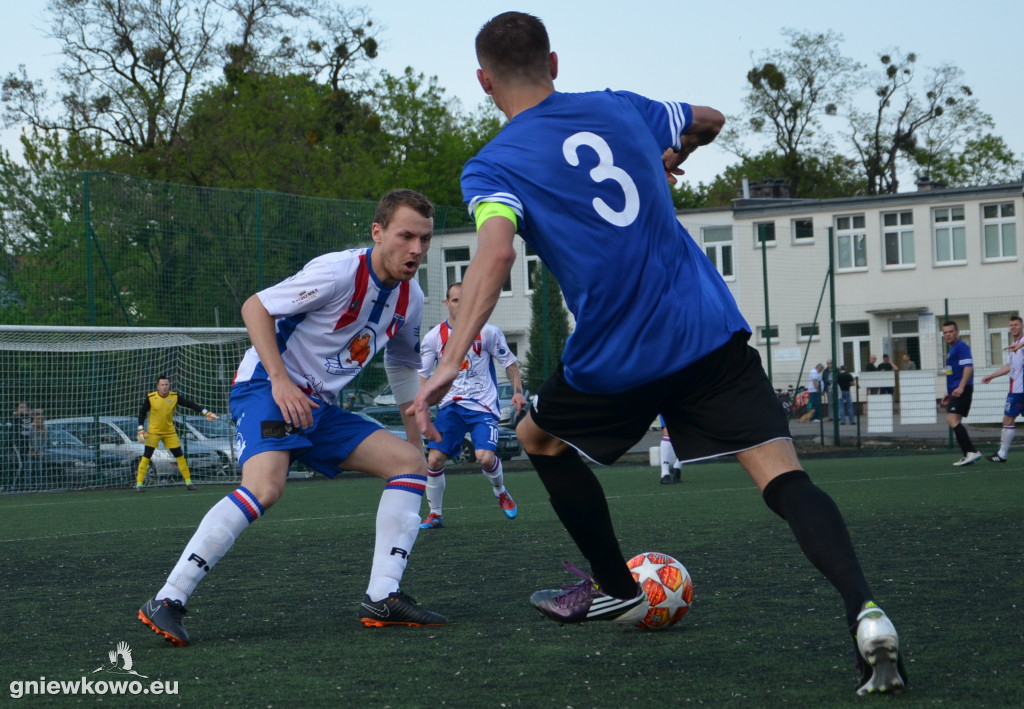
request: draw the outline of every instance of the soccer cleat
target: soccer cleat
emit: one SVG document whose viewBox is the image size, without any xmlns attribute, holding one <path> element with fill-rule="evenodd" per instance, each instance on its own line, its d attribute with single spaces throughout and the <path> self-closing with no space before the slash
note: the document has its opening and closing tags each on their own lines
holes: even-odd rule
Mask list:
<svg viewBox="0 0 1024 709">
<path fill-rule="evenodd" d="M 198 491 L 198 487 L 194 484 L 191 483 L 187 484 L 186 489 L 190 491 Z"/>
<path fill-rule="evenodd" d="M 864 606 L 857 618 L 857 623 L 854 640 L 857 658 L 857 665 L 861 675 L 856 694 L 861 695 L 873 693 L 901 693 L 907 682 L 907 677 L 900 654 L 898 634 L 892 622 L 875 603 L 869 601 Z"/>
<path fill-rule="evenodd" d="M 1001 456 L 997 453 L 994 454 L 988 457 L 988 460 L 994 463 L 1006 463 L 1007 459 Z"/>
<path fill-rule="evenodd" d="M 446 617 L 422 608 L 416 601 L 399 590 L 391 593 L 387 598 L 377 602 L 373 602 L 368 595 L 364 596 L 358 612 L 360 621 L 367 627 L 380 627 L 396 625 L 401 625 L 418 627 L 425 626 L 439 626 L 449 623 Z"/>
<path fill-rule="evenodd" d="M 513 520 L 517 515 L 518 508 L 515 502 L 508 493 L 509 492 L 505 491 L 496 496 L 499 506 L 503 511 L 506 517 Z"/>
<path fill-rule="evenodd" d="M 425 529 L 434 529 L 443 527 L 443 519 L 442 515 L 431 512 L 425 520 L 421 524 L 419 528 L 422 530 Z"/>
<path fill-rule="evenodd" d="M 168 599 L 159 600 L 152 598 L 141 607 L 138 613 L 138 618 L 156 633 L 162 635 L 166 640 L 175 645 L 184 647 L 189 645 L 189 636 L 182 624 L 182 617 L 187 611 L 180 601 Z"/>
<path fill-rule="evenodd" d="M 968 453 L 962 458 L 953 464 L 954 466 L 959 467 L 969 465 L 983 457 L 981 453 L 976 451 L 973 451 Z"/>
<path fill-rule="evenodd" d="M 137 493 L 143 493 L 145 492 L 145 488 L 141 485 L 137 485 L 134 490 Z"/>
<path fill-rule="evenodd" d="M 673 468 L 672 477 L 673 483 L 681 483 L 681 468 Z"/>
<path fill-rule="evenodd" d="M 638 583 L 636 596 L 629 599 L 619 599 L 604 593 L 593 579 L 568 562 L 563 562 L 567 569 L 584 580 L 580 583 L 564 587 L 558 590 L 543 590 L 534 592 L 529 600 L 536 610 L 546 617 L 560 623 L 574 623 L 597 620 L 613 620 L 624 623 L 634 623 L 642 619 L 648 608 L 647 596 Z"/>
<path fill-rule="evenodd" d="M 660 484 L 665 485 L 673 484 L 674 482 L 672 475 L 663 475 L 660 479 Z"/>
</svg>

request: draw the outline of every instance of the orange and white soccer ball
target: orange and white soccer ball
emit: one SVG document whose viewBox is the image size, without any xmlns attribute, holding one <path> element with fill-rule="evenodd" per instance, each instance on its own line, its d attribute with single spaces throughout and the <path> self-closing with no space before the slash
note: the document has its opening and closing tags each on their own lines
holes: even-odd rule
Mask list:
<svg viewBox="0 0 1024 709">
<path fill-rule="evenodd" d="M 642 587 L 647 597 L 649 607 L 644 617 L 637 623 L 637 627 L 649 629 L 663 629 L 672 626 L 686 615 L 693 600 L 693 585 L 692 580 L 684 565 L 669 555 L 655 552 L 645 552 L 634 557 L 627 562 L 633 577 Z"/>
</svg>

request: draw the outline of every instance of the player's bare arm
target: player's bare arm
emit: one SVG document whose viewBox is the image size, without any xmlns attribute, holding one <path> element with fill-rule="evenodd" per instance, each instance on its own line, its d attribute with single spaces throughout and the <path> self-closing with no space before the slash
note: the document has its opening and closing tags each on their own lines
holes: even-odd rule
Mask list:
<svg viewBox="0 0 1024 709">
<path fill-rule="evenodd" d="M 1009 364 L 1004 364 L 1001 368 L 990 374 L 982 378 L 982 383 L 987 384 L 993 380 L 1004 375 L 1008 374 L 1010 370 Z"/>
<path fill-rule="evenodd" d="M 442 399 L 457 377 L 461 363 L 476 337 L 488 320 L 500 296 L 501 289 L 508 277 L 515 259 L 513 243 L 515 232 L 514 224 L 505 217 L 495 216 L 484 222 L 478 233 L 478 249 L 466 273 L 462 288 L 459 316 L 459 328 L 453 331 L 436 369 L 419 390 L 410 413 L 415 416 L 421 432 L 430 439 L 440 442 L 442 438 L 430 420 L 429 407 Z"/>
<path fill-rule="evenodd" d="M 277 347 L 275 321 L 256 295 L 249 297 L 243 305 L 241 311 L 251 341 L 270 379 L 274 401 L 280 407 L 285 423 L 307 429 L 312 424 L 311 408 L 320 408 L 313 402 L 291 381 Z"/>
<path fill-rule="evenodd" d="M 513 395 L 511 400 L 511 404 L 516 410 L 517 414 L 521 413 L 526 404 L 524 395 L 520 370 L 517 362 L 506 367 L 506 373 L 513 388 Z"/>
</svg>

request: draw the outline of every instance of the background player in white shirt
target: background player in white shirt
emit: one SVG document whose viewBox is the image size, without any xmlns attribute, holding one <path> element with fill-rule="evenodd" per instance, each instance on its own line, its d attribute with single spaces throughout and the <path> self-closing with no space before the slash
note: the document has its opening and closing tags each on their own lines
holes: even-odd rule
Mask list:
<svg viewBox="0 0 1024 709">
<path fill-rule="evenodd" d="M 1009 391 L 1006 399 L 1000 445 L 999 451 L 989 457 L 990 462 L 1002 463 L 1006 462 L 1011 443 L 1015 436 L 1016 418 L 1024 414 L 1024 348 L 1024 325 L 1020 316 L 1015 315 L 1009 319 L 1009 330 L 1012 343 L 1007 349 L 1010 353 L 1008 361 L 999 369 L 981 380 L 986 384 L 996 378 L 1010 373 Z"/>
<path fill-rule="evenodd" d="M 471 435 L 476 457 L 484 475 L 491 484 L 499 506 L 510 520 L 516 517 L 518 507 L 504 486 L 502 462 L 496 454 L 500 405 L 498 395 L 495 362 L 504 368 L 514 391 L 511 403 L 517 413 L 525 406 L 521 377 L 516 358 L 509 348 L 504 334 L 495 326 L 486 324 L 478 334 L 463 360 L 458 377 L 440 403 L 435 425 L 442 436 L 441 442 L 428 441 L 428 477 L 426 495 L 430 513 L 421 525 L 421 530 L 443 527 L 443 496 L 446 484 L 445 462 L 460 451 L 467 429 Z M 450 334 L 455 329 L 462 289 L 461 282 L 448 287 L 445 303 L 449 313 L 447 320 L 432 328 L 424 337 L 421 347 L 421 383 L 428 379 L 442 356 Z"/>
<path fill-rule="evenodd" d="M 138 619 L 175 645 L 189 645 L 189 636 L 181 622 L 188 598 L 215 563 L 225 556 L 237 537 L 284 494 L 290 462 L 299 460 L 330 478 L 345 470 L 366 472 L 386 480 L 376 517 L 376 538 L 369 584 L 357 614 L 364 625 L 441 625 L 448 620 L 418 605 L 399 588 L 418 531 L 420 502 L 426 486 L 426 464 L 420 449 L 337 405 L 337 395 L 379 351 L 386 347 L 385 368 L 397 401 L 410 402 L 418 391 L 419 343 L 423 293 L 414 279 L 433 234 L 433 206 L 423 195 L 409 190 L 394 190 L 379 202 L 372 229 L 373 247 L 326 254 L 309 262 L 299 273 L 250 297 L 241 309 L 253 346 L 245 355 L 232 386 L 230 405 L 237 429 L 236 441 L 241 469 L 241 486 L 211 508 L 186 546 L 164 586 L 139 610 Z M 409 441 L 419 441 L 417 426 L 411 417 L 404 417 Z"/>
</svg>

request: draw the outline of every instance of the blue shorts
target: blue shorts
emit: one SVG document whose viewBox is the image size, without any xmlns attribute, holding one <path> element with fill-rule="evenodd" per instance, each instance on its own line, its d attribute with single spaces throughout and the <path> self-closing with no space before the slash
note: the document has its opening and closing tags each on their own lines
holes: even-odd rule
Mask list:
<svg viewBox="0 0 1024 709">
<path fill-rule="evenodd" d="M 236 426 L 236 449 L 240 466 L 257 453 L 274 450 L 291 450 L 291 461 L 297 460 L 330 478 L 343 471 L 340 465 L 368 436 L 383 428 L 337 406 L 328 406 L 319 401 L 320 409 L 311 409 L 314 424 L 306 429 L 297 429 L 285 423 L 279 407 L 273 399 L 270 382 L 266 380 L 253 380 L 232 385 L 230 399 L 230 412 Z"/>
<path fill-rule="evenodd" d="M 438 450 L 449 458 L 454 457 L 460 452 L 466 431 L 470 431 L 474 450 L 483 450 L 496 451 L 498 438 L 497 417 L 490 413 L 473 411 L 457 404 L 452 404 L 441 409 L 435 419 L 434 424 L 444 439 L 439 443 L 428 441 L 427 448 Z"/>
<path fill-rule="evenodd" d="M 1007 395 L 1004 411 L 1005 416 L 1014 419 L 1020 416 L 1024 416 L 1024 394 L 1018 393 L 1012 393 Z"/>
</svg>

